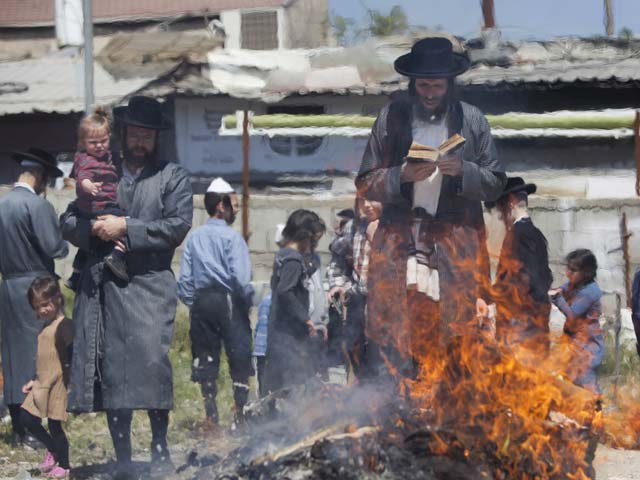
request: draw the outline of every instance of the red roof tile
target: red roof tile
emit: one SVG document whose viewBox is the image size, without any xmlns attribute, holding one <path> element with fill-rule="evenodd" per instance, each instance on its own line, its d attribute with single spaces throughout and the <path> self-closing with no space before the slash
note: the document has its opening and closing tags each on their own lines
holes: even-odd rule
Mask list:
<svg viewBox="0 0 640 480">
<path fill-rule="evenodd" d="M 215 12 L 231 9 L 268 8 L 279 7 L 286 4 L 289 0 L 133 0 L 94 0 L 93 5 L 93 15 L 96 22 L 119 19 L 134 18 L 164 17 L 183 14 L 198 14 L 206 11 Z M 25 26 L 54 25 L 54 8 L 55 0 L 3 0 L 0 9 L 0 26 Z"/>
</svg>

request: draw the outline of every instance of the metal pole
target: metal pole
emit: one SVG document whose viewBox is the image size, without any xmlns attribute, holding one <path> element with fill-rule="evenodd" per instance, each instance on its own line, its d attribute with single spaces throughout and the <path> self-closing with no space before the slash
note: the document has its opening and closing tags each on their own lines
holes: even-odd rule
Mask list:
<svg viewBox="0 0 640 480">
<path fill-rule="evenodd" d="M 88 113 L 95 102 L 94 91 L 94 76 L 93 53 L 93 34 L 92 11 L 92 0 L 83 0 L 83 23 L 84 45 L 84 95 L 85 113 Z"/>
<path fill-rule="evenodd" d="M 250 235 L 249 228 L 249 168 L 249 113 L 246 108 L 243 113 L 243 161 L 242 182 L 243 186 L 242 205 L 242 222 L 243 236 L 246 242 L 248 243 Z"/>
</svg>

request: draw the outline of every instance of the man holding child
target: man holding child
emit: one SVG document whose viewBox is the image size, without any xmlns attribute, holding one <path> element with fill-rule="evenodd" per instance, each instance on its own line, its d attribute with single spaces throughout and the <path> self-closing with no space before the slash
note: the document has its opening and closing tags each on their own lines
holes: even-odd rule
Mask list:
<svg viewBox="0 0 640 480">
<path fill-rule="evenodd" d="M 193 209 L 192 190 L 187 171 L 174 163 L 158 162 L 158 133 L 170 126 L 162 113 L 161 104 L 150 98 L 137 96 L 131 98 L 127 107 L 116 108 L 115 117 L 122 125 L 123 160 L 117 193 L 119 206 L 127 212 L 127 216 L 104 215 L 92 220 L 85 219 L 72 204 L 62 218 L 62 228 L 65 238 L 86 252 L 87 259 L 84 264 L 74 305 L 76 328 L 70 386 L 69 409 L 75 412 L 106 410 L 109 427 L 119 465 L 125 470 L 131 460 L 130 430 L 133 410 L 148 410 L 152 432 L 151 461 L 156 473 L 166 473 L 171 467 L 166 438 L 170 410 L 173 406 L 172 370 L 168 356 L 177 304 L 177 287 L 171 265 L 173 255 L 191 227 Z M 104 255 L 97 254 L 92 248 L 97 239 L 124 246 L 128 281 L 119 278 L 104 266 Z"/>
</svg>

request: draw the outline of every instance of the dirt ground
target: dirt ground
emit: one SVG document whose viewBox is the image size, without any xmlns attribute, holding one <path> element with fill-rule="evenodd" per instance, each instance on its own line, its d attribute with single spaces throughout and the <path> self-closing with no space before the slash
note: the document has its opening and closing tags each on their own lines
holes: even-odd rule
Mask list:
<svg viewBox="0 0 640 480">
<path fill-rule="evenodd" d="M 610 448 L 604 445 L 599 445 L 594 463 L 598 480 L 640 480 L 640 451 L 620 450 Z M 168 478 L 175 480 L 190 479 L 195 472 L 193 468 L 186 467 L 187 460 L 191 452 L 198 450 L 202 456 L 203 451 L 216 451 L 220 456 L 232 449 L 238 444 L 232 436 L 216 441 L 195 440 L 187 445 L 175 445 L 170 448 L 176 467 L 184 466 L 182 472 Z M 32 451 L 18 451 L 7 457 L 0 458 L 0 479 L 15 479 L 26 480 L 39 477 L 36 470 L 40 455 Z M 111 478 L 110 471 L 110 463 L 98 462 L 74 468 L 72 478 L 106 480 Z M 144 472 L 148 454 L 140 453 L 136 455 L 137 465 L 140 472 Z"/>
<path fill-rule="evenodd" d="M 623 450 L 613 449 L 603 445 L 599 445 L 594 463 L 596 470 L 598 480 L 640 480 L 640 451 Z"/>
</svg>

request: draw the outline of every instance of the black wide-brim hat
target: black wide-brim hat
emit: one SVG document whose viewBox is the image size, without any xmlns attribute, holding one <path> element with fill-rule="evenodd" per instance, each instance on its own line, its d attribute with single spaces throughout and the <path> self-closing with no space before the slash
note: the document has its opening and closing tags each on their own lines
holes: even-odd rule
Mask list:
<svg viewBox="0 0 640 480">
<path fill-rule="evenodd" d="M 470 61 L 466 56 L 454 52 L 452 42 L 445 38 L 438 37 L 421 39 L 414 44 L 410 53 L 401 56 L 395 60 L 394 65 L 395 70 L 402 75 L 414 78 L 448 78 L 458 76 L 470 68 Z"/>
<path fill-rule="evenodd" d="M 528 195 L 535 193 L 537 190 L 536 184 L 530 183 L 525 183 L 524 179 L 520 177 L 509 177 L 502 193 L 499 198 L 494 201 L 484 203 L 487 209 L 491 209 L 495 207 L 499 202 L 507 198 L 509 194 L 521 192 L 524 192 Z"/>
<path fill-rule="evenodd" d="M 38 148 L 32 147 L 25 152 L 23 151 L 18 151 L 12 152 L 11 158 L 20 164 L 24 161 L 31 162 L 35 162 L 43 168 L 49 177 L 53 178 L 62 177 L 65 173 L 57 167 L 58 163 L 55 157 L 47 151 Z"/>
<path fill-rule="evenodd" d="M 116 120 L 126 125 L 130 125 L 145 128 L 159 130 L 170 128 L 172 125 L 163 113 L 161 104 L 153 98 L 142 96 L 134 96 L 129 99 L 128 105 L 114 108 L 114 116 Z"/>
</svg>

